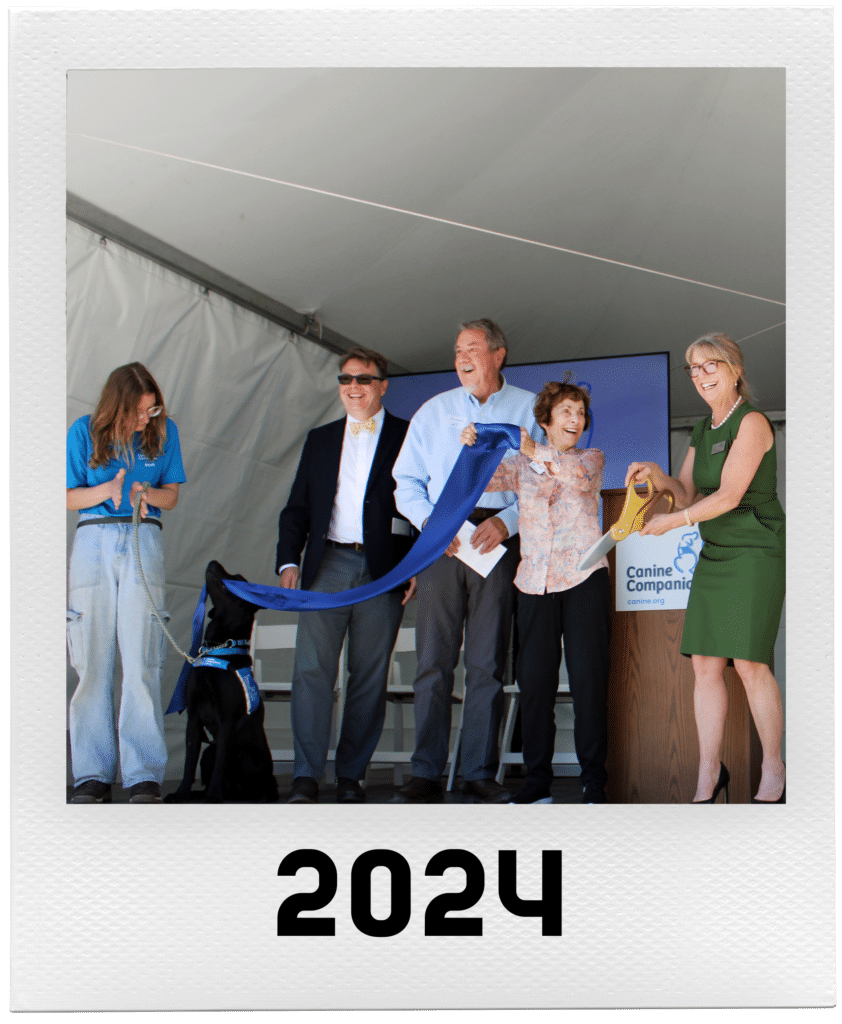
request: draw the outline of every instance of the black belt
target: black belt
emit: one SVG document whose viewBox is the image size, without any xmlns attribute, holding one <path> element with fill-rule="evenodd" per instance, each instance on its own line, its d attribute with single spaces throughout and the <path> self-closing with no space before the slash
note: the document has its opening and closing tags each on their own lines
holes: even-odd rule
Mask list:
<svg viewBox="0 0 842 1024">
<path fill-rule="evenodd" d="M 482 507 L 476 507 L 472 513 L 466 519 L 473 524 L 479 524 L 495 516 L 496 516 L 505 509 L 494 509 Z"/>
<path fill-rule="evenodd" d="M 331 539 L 327 539 L 326 544 L 338 549 L 344 549 L 353 550 L 359 552 L 364 552 L 364 544 L 355 542 L 349 543 L 344 543 L 335 541 Z"/>
<path fill-rule="evenodd" d="M 133 523 L 133 516 L 107 516 L 82 520 L 77 523 L 76 529 L 89 525 L 120 523 Z M 156 519 L 145 518 L 138 521 L 141 525 L 145 524 L 154 525 L 162 530 L 162 522 Z"/>
</svg>

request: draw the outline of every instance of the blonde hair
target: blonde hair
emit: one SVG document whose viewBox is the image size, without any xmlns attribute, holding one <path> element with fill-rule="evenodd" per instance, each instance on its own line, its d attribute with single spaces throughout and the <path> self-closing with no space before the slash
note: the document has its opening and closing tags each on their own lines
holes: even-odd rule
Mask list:
<svg viewBox="0 0 842 1024">
<path fill-rule="evenodd" d="M 719 359 L 725 362 L 737 378 L 736 390 L 738 395 L 745 400 L 753 403 L 755 399 L 754 394 L 746 379 L 743 354 L 738 344 L 726 334 L 719 332 L 713 332 L 697 338 L 687 349 L 685 356 L 687 362 L 691 363 L 691 354 L 696 349 L 703 349 L 709 354 L 709 358 Z"/>
<path fill-rule="evenodd" d="M 160 415 L 149 420 L 141 435 L 139 448 L 150 460 L 161 456 L 166 436 L 166 411 L 161 390 L 149 371 L 139 361 L 116 368 L 110 375 L 103 388 L 98 405 L 89 422 L 94 449 L 89 464 L 93 468 L 107 464 L 112 458 L 123 458 L 130 466 L 134 464 L 133 435 L 138 406 L 143 395 L 152 394 L 156 397 L 154 404 L 161 407 Z"/>
</svg>

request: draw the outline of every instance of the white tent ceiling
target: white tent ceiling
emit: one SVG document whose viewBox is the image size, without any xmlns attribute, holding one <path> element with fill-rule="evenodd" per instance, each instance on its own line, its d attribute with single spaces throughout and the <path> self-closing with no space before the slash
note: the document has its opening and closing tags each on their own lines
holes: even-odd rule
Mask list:
<svg viewBox="0 0 842 1024">
<path fill-rule="evenodd" d="M 318 317 L 322 323 L 413 372 L 450 366 L 455 325 L 462 319 L 488 315 L 502 324 L 512 341 L 511 361 L 527 362 L 667 349 L 680 368 L 688 341 L 710 329 L 723 330 L 744 343 L 749 374 L 764 409 L 784 409 L 785 279 L 785 75 L 783 69 L 438 69 L 382 68 L 72 72 L 68 77 L 67 191 L 280 302 Z M 280 184 L 279 180 L 576 251 L 579 255 Z M 682 371 L 672 374 L 672 416 L 698 415 L 701 402 Z M 581 252 L 690 279 L 691 283 L 585 257 Z"/>
</svg>

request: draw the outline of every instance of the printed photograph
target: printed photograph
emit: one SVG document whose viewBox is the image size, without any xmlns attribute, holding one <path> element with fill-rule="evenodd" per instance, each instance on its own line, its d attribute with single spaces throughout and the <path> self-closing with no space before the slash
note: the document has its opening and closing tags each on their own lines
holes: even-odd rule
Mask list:
<svg viewBox="0 0 842 1024">
<path fill-rule="evenodd" d="M 588 803 L 784 802 L 785 798 L 785 70 L 780 68 L 289 68 L 70 72 L 67 97 L 68 339 L 68 798 L 72 803 L 121 801 Z M 494 422 L 515 427 L 480 484 L 464 470 L 479 428 Z M 203 587 L 211 616 L 192 633 Z M 233 593 L 226 579 L 264 588 Z"/>
<path fill-rule="evenodd" d="M 11 885 L 11 1008 L 23 1012 L 463 1011 L 503 1018 L 534 1010 L 826 1006 L 835 1004 L 834 822 L 826 807 L 833 770 L 831 421 L 833 408 L 832 13 L 827 9 L 550 7 L 530 8 L 15 11 L 10 19 Z"/>
</svg>

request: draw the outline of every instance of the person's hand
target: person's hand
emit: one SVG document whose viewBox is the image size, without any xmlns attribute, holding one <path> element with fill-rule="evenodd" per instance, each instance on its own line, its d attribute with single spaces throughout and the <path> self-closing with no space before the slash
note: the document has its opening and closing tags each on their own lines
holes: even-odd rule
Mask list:
<svg viewBox="0 0 842 1024">
<path fill-rule="evenodd" d="M 471 538 L 471 545 L 482 554 L 487 554 L 510 536 L 508 529 L 499 517 L 495 516 L 478 525 Z"/>
<path fill-rule="evenodd" d="M 146 496 L 146 490 L 145 485 L 136 481 L 131 485 L 130 496 L 130 503 L 133 510 L 140 494 L 140 509 L 139 518 L 144 519 L 148 513 L 148 506 Z"/>
<path fill-rule="evenodd" d="M 523 455 L 530 459 L 534 456 L 535 450 L 535 442 L 522 426 L 520 429 L 520 450 Z"/>
<path fill-rule="evenodd" d="M 280 572 L 280 587 L 288 589 L 296 589 L 299 577 L 299 571 L 297 567 L 293 566 L 288 566 Z"/>
<path fill-rule="evenodd" d="M 414 576 L 408 581 L 409 585 L 402 601 L 402 606 L 404 606 L 412 599 L 416 596 L 417 582 L 417 577 Z"/>
<path fill-rule="evenodd" d="M 123 483 L 126 473 L 126 468 L 121 468 L 113 479 L 108 482 L 109 490 L 108 496 L 106 500 L 110 500 L 117 511 L 122 503 Z"/>
<path fill-rule="evenodd" d="M 462 430 L 459 440 L 462 445 L 474 446 L 477 436 L 476 428 L 473 423 L 471 423 Z"/>
<path fill-rule="evenodd" d="M 633 462 L 628 468 L 624 486 L 628 487 L 630 480 L 634 477 L 636 485 L 643 484 L 647 478 L 653 478 L 653 471 L 657 468 L 656 464 L 649 462 Z M 654 478 L 651 482 L 655 483 Z"/>
<path fill-rule="evenodd" d="M 449 557 L 453 557 L 458 551 L 461 545 L 460 539 L 456 536 L 451 542 L 448 546 L 445 551 L 445 555 Z"/>
<path fill-rule="evenodd" d="M 641 528 L 640 532 L 641 536 L 660 536 L 685 523 L 682 515 L 677 516 L 673 514 L 659 514 L 654 516 Z"/>
</svg>

